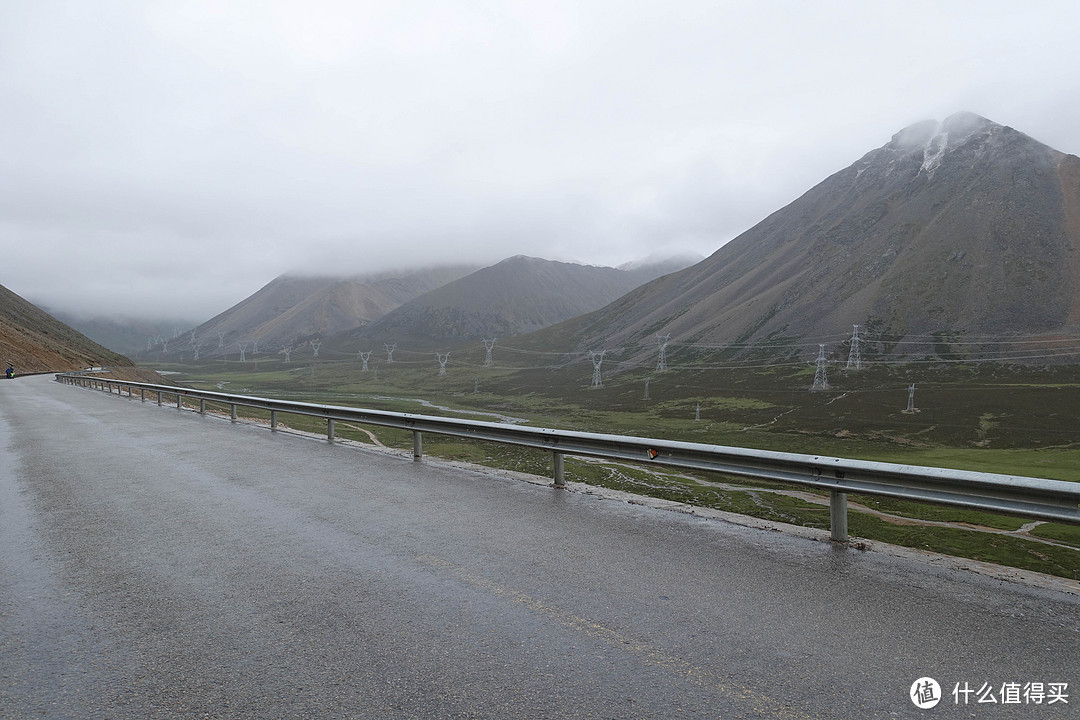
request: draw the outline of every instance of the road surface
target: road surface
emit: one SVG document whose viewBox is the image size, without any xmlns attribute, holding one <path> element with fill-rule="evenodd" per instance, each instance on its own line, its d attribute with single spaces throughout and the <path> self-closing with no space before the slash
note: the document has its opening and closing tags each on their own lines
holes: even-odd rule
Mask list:
<svg viewBox="0 0 1080 720">
<path fill-rule="evenodd" d="M 60 384 L 45 376 L 0 380 L 0 718 L 824 718 L 1080 718 L 1080 599 L 1068 590 L 1023 585 L 900 557 L 542 486 L 488 472 L 307 437 Z M 922 676 L 936 679 L 944 697 L 933 710 L 916 708 L 908 693 Z"/>
</svg>

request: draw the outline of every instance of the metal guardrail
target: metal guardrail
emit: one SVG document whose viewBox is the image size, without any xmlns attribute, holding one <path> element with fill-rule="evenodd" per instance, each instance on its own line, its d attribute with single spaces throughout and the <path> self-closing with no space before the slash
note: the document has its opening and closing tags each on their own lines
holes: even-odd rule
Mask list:
<svg viewBox="0 0 1080 720">
<path fill-rule="evenodd" d="M 279 412 L 326 419 L 328 440 L 333 440 L 336 420 L 412 430 L 414 461 L 422 458 L 422 436 L 424 432 L 512 444 L 552 451 L 554 487 L 565 487 L 564 456 L 569 455 L 622 460 L 704 470 L 830 490 L 831 539 L 847 542 L 847 493 L 857 493 L 1012 514 L 1037 519 L 1080 525 L 1080 482 L 956 470 L 615 435 L 571 431 L 280 400 L 65 373 L 55 375 L 58 382 L 135 396 L 136 391 L 144 402 L 149 391 L 161 406 L 164 397 L 173 396 L 177 408 L 183 409 L 185 399 L 199 400 L 199 413 L 205 413 L 207 401 L 229 406 L 234 421 L 239 406 L 269 410 L 271 430 L 277 430 Z"/>
</svg>

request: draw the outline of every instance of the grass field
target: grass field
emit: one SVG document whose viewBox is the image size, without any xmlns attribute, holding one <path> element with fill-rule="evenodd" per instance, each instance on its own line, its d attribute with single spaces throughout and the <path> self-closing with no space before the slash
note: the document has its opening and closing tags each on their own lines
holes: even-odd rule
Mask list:
<svg viewBox="0 0 1080 720">
<path fill-rule="evenodd" d="M 284 364 L 277 356 L 257 361 L 189 363 L 155 366 L 183 385 L 229 392 L 444 416 L 525 421 L 533 425 L 1067 480 L 1080 481 L 1080 369 L 918 364 L 870 367 L 857 372 L 832 371 L 828 391 L 810 392 L 814 368 L 799 365 L 670 371 L 660 374 L 632 368 L 603 375 L 603 387 L 592 388 L 592 364 L 574 363 L 541 367 L 479 367 L 479 357 L 448 365 L 446 375 L 439 375 L 434 358 L 425 362 L 375 363 L 364 373 L 356 360 Z M 1080 527 L 1030 523 L 1026 519 L 882 498 L 851 497 L 849 531 L 855 536 L 1080 579 Z M 822 528 L 829 524 L 825 496 L 802 489 L 703 474 L 663 473 L 567 458 L 568 479 L 754 516 Z M 425 437 L 425 453 L 550 476 L 550 453 L 444 438 Z M 370 442 L 372 435 L 391 447 L 412 447 L 409 432 L 372 428 L 364 432 L 338 426 L 337 435 Z M 322 433 L 325 424 L 291 415 L 284 423 Z M 916 412 L 907 412 L 908 389 L 914 382 Z"/>
</svg>

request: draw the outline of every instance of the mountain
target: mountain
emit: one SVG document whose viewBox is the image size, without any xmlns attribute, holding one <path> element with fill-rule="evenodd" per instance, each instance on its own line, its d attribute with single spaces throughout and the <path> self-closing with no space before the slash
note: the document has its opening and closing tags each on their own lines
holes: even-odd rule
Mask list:
<svg viewBox="0 0 1080 720">
<path fill-rule="evenodd" d="M 196 328 L 193 332 L 201 352 L 210 355 L 236 352 L 237 343 L 250 344 L 252 352 L 261 343 L 261 352 L 275 352 L 300 340 L 340 333 L 366 324 L 381 317 L 405 302 L 475 270 L 475 266 L 449 266 L 401 272 L 351 277 L 311 277 L 288 275 L 280 276 L 246 299 Z M 191 333 L 185 335 L 177 349 L 191 347 Z"/>
<path fill-rule="evenodd" d="M 549 326 L 604 306 L 633 289 L 661 275 L 685 267 L 693 261 L 667 258 L 638 264 L 627 269 L 579 265 L 524 256 L 515 256 L 433 290 L 402 305 L 371 324 L 347 333 L 355 342 L 345 343 L 345 347 L 396 342 L 423 349 L 456 344 L 463 341 L 518 335 Z"/>
<path fill-rule="evenodd" d="M 884 145 L 828 178 L 694 266 L 649 283 L 596 312 L 558 329 L 578 350 L 636 343 L 657 333 L 670 334 L 673 343 L 756 344 L 843 338 L 858 323 L 867 335 L 897 343 L 908 339 L 908 354 L 933 352 L 933 338 L 964 336 L 1012 337 L 1075 332 L 1080 326 L 1080 159 L 1054 150 L 1024 134 L 971 113 L 959 113 L 942 122 L 926 121 L 902 130 Z"/>
<path fill-rule="evenodd" d="M 0 361 L 6 369 L 8 363 L 14 365 L 16 373 L 59 372 L 77 370 L 92 366 L 135 367 L 131 360 L 96 343 L 8 289 L 0 285 Z"/>
<path fill-rule="evenodd" d="M 157 338 L 176 339 L 182 331 L 192 327 L 194 323 L 189 320 L 163 319 L 157 320 L 99 316 L 87 317 L 43 308 L 59 320 L 103 346 L 118 353 L 128 356 L 133 356 L 142 351 L 147 350 L 150 344 L 160 342 Z"/>
</svg>

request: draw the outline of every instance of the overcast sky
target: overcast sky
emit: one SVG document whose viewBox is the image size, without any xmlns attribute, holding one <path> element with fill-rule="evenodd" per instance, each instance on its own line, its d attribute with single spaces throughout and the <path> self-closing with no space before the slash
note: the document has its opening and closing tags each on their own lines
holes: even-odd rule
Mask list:
<svg viewBox="0 0 1080 720">
<path fill-rule="evenodd" d="M 1080 155 L 1080 2 L 966 1 L 575 1 L 163 0 L 0 0 L 0 284 L 50 309 L 206 320 L 285 272 L 361 273 L 409 265 L 466 261 L 489 264 L 518 253 L 595 264 L 618 264 L 659 252 L 691 250 L 704 256 L 914 122 L 968 110 L 1015 128 L 1061 151 Z"/>
</svg>

